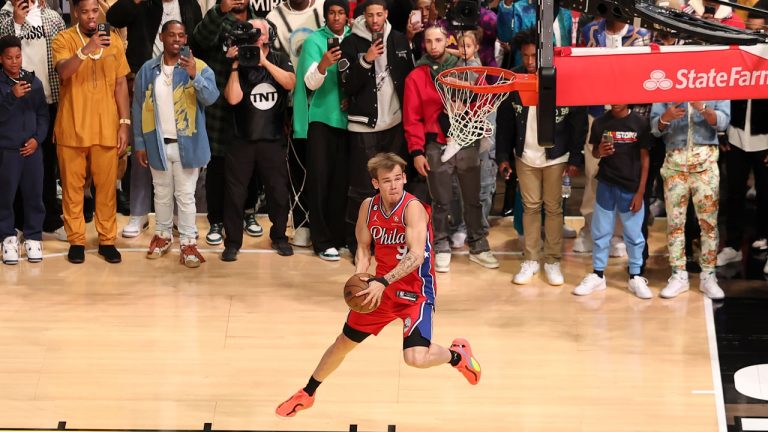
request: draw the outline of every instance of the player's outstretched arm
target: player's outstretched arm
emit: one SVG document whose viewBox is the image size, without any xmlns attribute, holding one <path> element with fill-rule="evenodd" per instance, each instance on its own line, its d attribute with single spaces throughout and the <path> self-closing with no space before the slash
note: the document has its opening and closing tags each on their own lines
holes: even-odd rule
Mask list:
<svg viewBox="0 0 768 432">
<path fill-rule="evenodd" d="M 355 230 L 356 237 L 358 245 L 355 258 L 356 268 L 356 273 L 367 273 L 370 266 L 371 258 L 371 254 L 370 249 L 372 238 L 367 226 L 367 216 L 371 198 L 367 198 L 361 205 L 358 213 L 358 217 Z"/>
<path fill-rule="evenodd" d="M 426 211 L 421 203 L 415 200 L 411 200 L 408 204 L 405 210 L 406 240 L 408 251 L 398 265 L 383 277 L 390 283 L 395 282 L 418 268 L 423 262 L 425 258 L 425 250 L 427 238 L 427 229 L 428 219 Z"/>
</svg>

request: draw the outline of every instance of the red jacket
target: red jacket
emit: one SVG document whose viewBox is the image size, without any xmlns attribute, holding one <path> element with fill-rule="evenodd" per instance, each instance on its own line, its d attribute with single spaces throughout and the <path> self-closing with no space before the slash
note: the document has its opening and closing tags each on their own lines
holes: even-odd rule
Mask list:
<svg viewBox="0 0 768 432">
<path fill-rule="evenodd" d="M 403 108 L 403 125 L 409 153 L 416 151 L 424 152 L 427 134 L 437 134 L 437 143 L 446 144 L 446 138 L 438 122 L 438 118 L 444 107 L 434 81 L 431 76 L 429 65 L 421 65 L 412 70 L 406 77 Z"/>
</svg>

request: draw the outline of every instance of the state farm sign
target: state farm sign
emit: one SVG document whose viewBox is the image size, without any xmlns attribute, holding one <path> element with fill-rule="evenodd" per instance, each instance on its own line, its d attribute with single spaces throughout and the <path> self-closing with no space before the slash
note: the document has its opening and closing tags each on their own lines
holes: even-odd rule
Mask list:
<svg viewBox="0 0 768 432">
<path fill-rule="evenodd" d="M 723 100 L 768 98 L 768 46 L 744 47 L 653 47 L 610 49 L 576 48 L 557 51 L 555 59 L 557 74 L 557 106 L 564 106 L 709 100 Z"/>
</svg>

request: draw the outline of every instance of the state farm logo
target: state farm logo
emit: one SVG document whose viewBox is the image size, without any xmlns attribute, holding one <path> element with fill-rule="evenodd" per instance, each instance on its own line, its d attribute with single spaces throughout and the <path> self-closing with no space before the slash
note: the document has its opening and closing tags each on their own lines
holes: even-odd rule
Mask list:
<svg viewBox="0 0 768 432">
<path fill-rule="evenodd" d="M 673 87 L 673 81 L 667 78 L 664 71 L 660 70 L 655 70 L 650 73 L 650 78 L 643 83 L 643 87 L 647 90 L 652 91 L 658 89 L 667 90 Z"/>
</svg>

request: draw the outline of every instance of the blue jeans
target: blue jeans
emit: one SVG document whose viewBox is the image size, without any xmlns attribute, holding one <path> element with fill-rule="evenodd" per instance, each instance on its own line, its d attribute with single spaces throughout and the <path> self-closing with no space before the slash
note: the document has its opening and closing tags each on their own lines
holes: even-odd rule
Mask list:
<svg viewBox="0 0 768 432">
<path fill-rule="evenodd" d="M 623 228 L 623 235 L 629 259 L 629 274 L 634 275 L 640 274 L 643 261 L 642 253 L 646 242 L 641 231 L 644 219 L 644 207 L 633 213 L 629 208 L 634 194 L 614 185 L 598 180 L 595 205 L 592 218 L 591 231 L 593 242 L 593 270 L 601 271 L 605 270 L 609 254 L 610 242 L 614 232 L 616 213 L 619 217 Z"/>
</svg>

